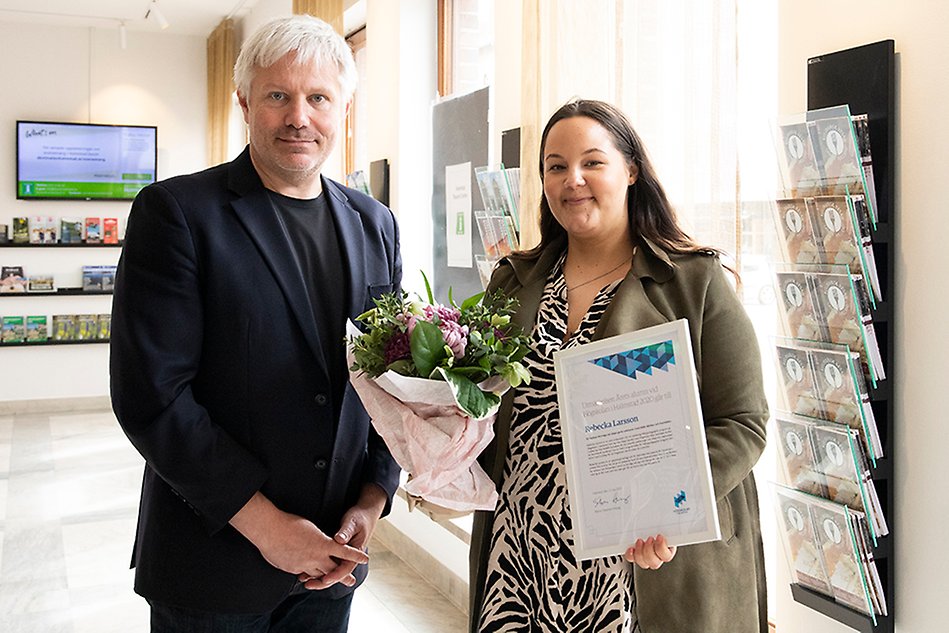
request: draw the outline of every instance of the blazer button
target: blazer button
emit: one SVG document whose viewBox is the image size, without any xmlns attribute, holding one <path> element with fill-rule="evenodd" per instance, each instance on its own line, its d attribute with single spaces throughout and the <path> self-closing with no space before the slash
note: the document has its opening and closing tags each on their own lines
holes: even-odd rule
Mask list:
<svg viewBox="0 0 949 633">
<path fill-rule="evenodd" d="M 325 470 L 328 465 L 328 460 L 321 458 L 314 461 L 314 468 L 318 470 Z"/>
<path fill-rule="evenodd" d="M 325 406 L 328 401 L 327 395 L 320 393 L 315 396 L 315 402 L 320 406 Z"/>
</svg>

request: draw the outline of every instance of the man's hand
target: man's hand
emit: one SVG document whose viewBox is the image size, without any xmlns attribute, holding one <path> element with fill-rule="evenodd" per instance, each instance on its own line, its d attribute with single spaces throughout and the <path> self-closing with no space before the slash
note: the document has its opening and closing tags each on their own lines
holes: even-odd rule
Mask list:
<svg viewBox="0 0 949 633">
<path fill-rule="evenodd" d="M 346 545 L 365 550 L 386 503 L 386 494 L 377 484 L 367 483 L 363 488 L 360 498 L 357 503 L 345 513 L 341 521 L 341 526 L 334 537 L 334 541 L 340 545 Z M 315 590 L 324 589 L 339 581 L 341 576 L 345 578 L 353 578 L 353 572 L 358 562 L 350 560 L 341 561 L 336 569 L 320 577 L 314 577 L 304 573 L 299 576 L 300 581 L 305 583 L 305 588 Z M 344 582 L 348 587 L 353 584 Z"/>
<path fill-rule="evenodd" d="M 262 493 L 257 492 L 231 520 L 230 524 L 255 545 L 268 563 L 281 570 L 306 577 L 319 579 L 323 589 L 339 581 L 348 586 L 356 584 L 352 572 L 356 565 L 368 562 L 368 556 L 360 549 L 331 538 L 325 534 L 313 523 L 301 517 L 278 510 Z"/>
</svg>

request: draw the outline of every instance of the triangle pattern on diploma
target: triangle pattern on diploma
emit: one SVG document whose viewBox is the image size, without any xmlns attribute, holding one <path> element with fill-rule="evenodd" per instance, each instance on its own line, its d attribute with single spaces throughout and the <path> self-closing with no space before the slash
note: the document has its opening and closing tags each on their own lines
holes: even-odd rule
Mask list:
<svg viewBox="0 0 949 633">
<path fill-rule="evenodd" d="M 590 360 L 589 362 L 631 378 L 636 379 L 638 374 L 652 375 L 653 368 L 668 371 L 668 366 L 675 364 L 672 340 L 659 343 L 639 348 Z"/>
</svg>

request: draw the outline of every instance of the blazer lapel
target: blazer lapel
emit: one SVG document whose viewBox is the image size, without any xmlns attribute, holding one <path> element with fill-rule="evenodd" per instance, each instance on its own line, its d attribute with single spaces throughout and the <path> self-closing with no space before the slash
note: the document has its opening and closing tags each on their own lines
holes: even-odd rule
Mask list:
<svg viewBox="0 0 949 633">
<path fill-rule="evenodd" d="M 333 215 L 342 256 L 342 268 L 348 282 L 349 295 L 348 316 L 353 319 L 365 311 L 368 290 L 366 266 L 365 231 L 360 214 L 355 210 L 343 191 L 333 181 L 323 178 L 323 189 L 330 211 Z"/>
<path fill-rule="evenodd" d="M 244 195 L 232 202 L 232 208 L 262 255 L 283 293 L 302 330 L 304 337 L 318 360 L 324 358 L 305 284 L 286 231 L 269 196 L 252 167 L 246 149 L 244 154 L 234 161 L 235 169 L 231 176 L 232 188 Z"/>
</svg>

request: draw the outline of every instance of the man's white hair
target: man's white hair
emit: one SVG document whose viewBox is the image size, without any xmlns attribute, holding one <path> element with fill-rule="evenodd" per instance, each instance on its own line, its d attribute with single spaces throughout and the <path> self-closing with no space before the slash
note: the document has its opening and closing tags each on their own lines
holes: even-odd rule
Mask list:
<svg viewBox="0 0 949 633">
<path fill-rule="evenodd" d="M 352 97 L 357 83 L 357 72 L 351 50 L 343 38 L 325 21 L 309 15 L 296 15 L 271 20 L 258 29 L 243 45 L 234 68 L 234 81 L 238 92 L 246 98 L 257 69 L 269 67 L 289 53 L 295 53 L 295 63 L 302 64 L 314 63 L 321 67 L 333 64 L 337 68 L 341 94 L 344 104 Z"/>
</svg>

